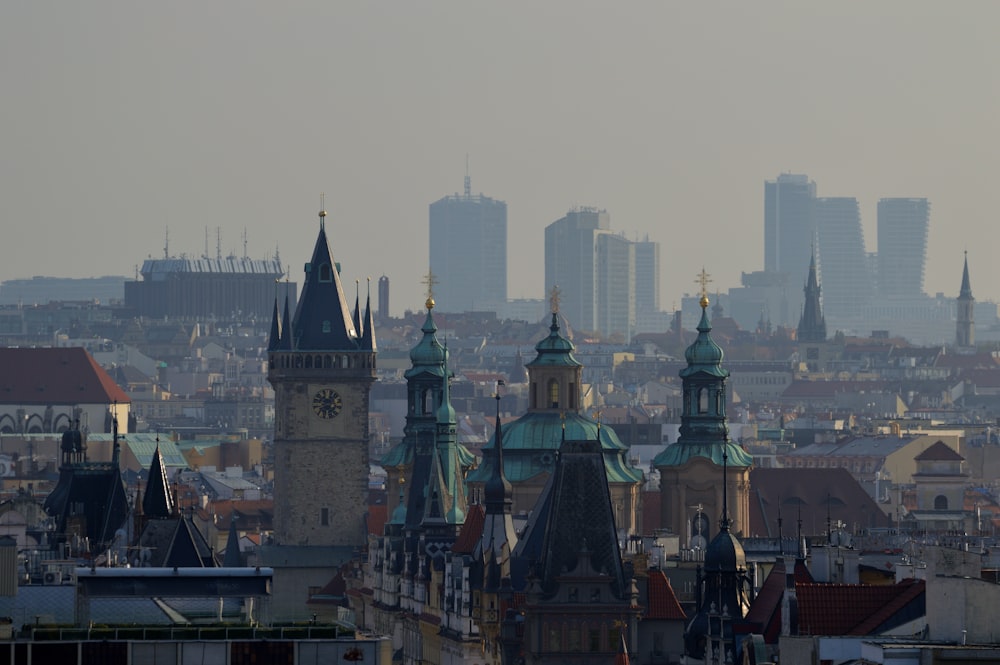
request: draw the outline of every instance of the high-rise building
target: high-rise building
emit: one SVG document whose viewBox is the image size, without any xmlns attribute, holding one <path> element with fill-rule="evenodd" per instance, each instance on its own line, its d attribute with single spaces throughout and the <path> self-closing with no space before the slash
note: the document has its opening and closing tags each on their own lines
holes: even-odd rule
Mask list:
<svg viewBox="0 0 1000 665">
<path fill-rule="evenodd" d="M 874 275 L 869 272 L 858 202 L 856 198 L 841 197 L 815 198 L 813 215 L 816 227 L 816 245 L 815 252 L 818 272 L 822 282 L 823 292 L 823 310 L 835 329 L 844 327 L 840 322 L 846 319 L 857 319 L 875 290 Z M 803 275 L 796 275 L 797 280 L 803 280 Z"/>
<path fill-rule="evenodd" d="M 611 231 L 608 212 L 592 208 L 578 208 L 570 211 L 562 218 L 545 228 L 545 288 L 549 293 L 558 286 L 560 301 L 559 310 L 575 328 L 609 334 L 616 333 L 628 335 L 636 330 L 638 311 L 659 311 L 659 244 L 652 241 L 630 241 L 623 234 Z"/>
<path fill-rule="evenodd" d="M 464 194 L 447 196 L 431 204 L 429 210 L 430 269 L 436 281 L 435 292 L 437 300 L 454 312 L 495 310 L 507 301 L 507 203 L 481 195 L 472 195 L 470 178 L 466 175 Z"/>
<path fill-rule="evenodd" d="M 927 198 L 884 198 L 879 200 L 877 210 L 878 293 L 880 298 L 918 297 L 924 295 L 923 289 L 930 207 Z"/>
<path fill-rule="evenodd" d="M 807 274 L 815 228 L 813 216 L 813 201 L 816 195 L 816 184 L 805 175 L 797 174 L 780 174 L 775 181 L 765 181 L 765 247 L 764 266 L 766 271 L 788 273 L 797 281 Z"/>
<path fill-rule="evenodd" d="M 379 320 L 384 322 L 390 318 L 390 282 L 388 276 L 382 275 L 378 281 L 377 293 L 378 297 L 378 312 Z"/>
</svg>

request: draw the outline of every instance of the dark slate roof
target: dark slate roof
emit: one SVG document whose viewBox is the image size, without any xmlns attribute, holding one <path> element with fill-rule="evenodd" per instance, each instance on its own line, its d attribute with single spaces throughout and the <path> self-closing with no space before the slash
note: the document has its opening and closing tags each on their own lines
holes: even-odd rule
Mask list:
<svg viewBox="0 0 1000 665">
<path fill-rule="evenodd" d="M 187 519 L 183 517 L 168 519 L 155 519 L 147 522 L 139 539 L 139 546 L 143 552 L 140 556 L 140 565 L 154 567 L 214 567 L 215 563 L 211 549 L 201 532 Z"/>
<path fill-rule="evenodd" d="M 955 451 L 940 439 L 914 458 L 917 461 L 964 461 L 965 458 Z"/>
<path fill-rule="evenodd" d="M 359 346 L 359 336 L 354 326 L 352 316 L 344 294 L 338 268 L 329 246 L 324 224 L 321 223 L 312 258 L 307 265 L 301 294 L 291 326 L 294 350 L 357 350 Z M 282 330 L 283 339 L 286 331 Z"/>
<path fill-rule="evenodd" d="M 45 512 L 56 519 L 57 532 L 66 533 L 68 521 L 84 516 L 86 531 L 85 536 L 89 537 L 93 546 L 107 545 L 113 541 L 116 532 L 124 523 L 129 513 L 129 501 L 121 473 L 116 463 L 84 463 L 61 466 L 59 481 L 44 503 Z"/>
<path fill-rule="evenodd" d="M 827 519 L 840 520 L 849 525 L 886 526 L 889 519 L 848 470 L 841 468 L 819 469 L 773 468 L 753 468 L 750 473 L 749 534 L 764 537 L 777 537 L 777 521 L 779 502 L 784 516 L 801 516 L 803 535 L 820 535 L 826 532 Z"/>
<path fill-rule="evenodd" d="M 0 348 L 0 402 L 11 404 L 93 404 L 130 403 L 129 397 L 85 349 L 77 347 L 67 348 Z"/>
<path fill-rule="evenodd" d="M 143 515 L 148 518 L 165 518 L 174 516 L 174 503 L 167 476 L 167 470 L 158 443 L 157 445 L 149 471 L 147 486 L 142 498 L 142 507 Z"/>
<path fill-rule="evenodd" d="M 580 560 L 581 554 L 589 554 L 589 569 L 599 574 L 609 576 L 613 593 L 619 598 L 625 598 L 628 592 L 626 585 L 606 472 L 599 445 L 596 441 L 565 441 L 561 449 L 552 482 L 546 488 L 549 494 L 550 508 L 540 515 L 543 527 L 542 546 L 536 566 L 536 572 L 546 593 L 553 593 L 557 587 L 557 577 L 573 574 L 578 569 L 588 569 Z"/>
</svg>

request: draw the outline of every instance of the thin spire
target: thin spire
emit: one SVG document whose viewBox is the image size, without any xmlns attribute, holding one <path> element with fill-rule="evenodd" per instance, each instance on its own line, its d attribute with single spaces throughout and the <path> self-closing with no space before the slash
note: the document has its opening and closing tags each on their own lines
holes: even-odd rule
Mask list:
<svg viewBox="0 0 1000 665">
<path fill-rule="evenodd" d="M 360 338 L 363 334 L 362 321 L 360 311 L 360 280 L 356 278 L 355 282 L 356 284 L 356 297 L 353 316 L 353 322 L 357 336 Z"/>
<path fill-rule="evenodd" d="M 371 277 L 367 277 L 367 290 L 366 303 L 362 336 L 362 349 L 376 351 L 376 344 L 374 322 L 374 313 L 371 307 L 370 287 Z"/>
<path fill-rule="evenodd" d="M 724 448 L 723 453 L 723 507 L 721 522 L 720 526 L 722 530 L 728 531 L 731 526 L 728 510 L 728 454 Z"/>
<path fill-rule="evenodd" d="M 325 193 L 321 193 L 321 204 L 319 213 L 320 225 L 321 230 L 325 230 L 325 217 L 327 216 L 327 212 L 325 206 Z"/>
</svg>

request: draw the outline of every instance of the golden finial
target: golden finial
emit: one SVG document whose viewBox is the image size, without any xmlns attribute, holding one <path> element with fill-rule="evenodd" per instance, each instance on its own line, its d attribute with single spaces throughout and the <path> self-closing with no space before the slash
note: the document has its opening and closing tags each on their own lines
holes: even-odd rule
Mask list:
<svg viewBox="0 0 1000 665">
<path fill-rule="evenodd" d="M 560 300 L 561 292 L 557 284 L 552 289 L 550 293 L 550 306 L 552 313 L 558 313 L 559 309 Z"/>
<path fill-rule="evenodd" d="M 321 193 L 321 208 L 318 216 L 322 219 L 327 216 L 327 212 L 325 208 L 325 193 Z"/>
<path fill-rule="evenodd" d="M 709 283 L 713 281 L 703 267 L 695 282 L 695 283 L 700 285 L 700 292 L 701 296 L 699 302 L 700 306 L 704 309 L 708 307 L 709 301 L 707 288 Z"/>
<path fill-rule="evenodd" d="M 427 292 L 427 297 L 425 303 L 425 307 L 429 310 L 434 308 L 435 304 L 433 297 L 433 286 L 439 282 L 436 277 L 429 268 L 422 282 L 427 286 L 426 294 Z"/>
</svg>

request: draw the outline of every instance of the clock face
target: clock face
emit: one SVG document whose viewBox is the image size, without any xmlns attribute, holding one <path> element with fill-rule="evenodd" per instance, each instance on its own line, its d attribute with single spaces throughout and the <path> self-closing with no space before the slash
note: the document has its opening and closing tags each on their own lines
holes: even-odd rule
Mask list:
<svg viewBox="0 0 1000 665">
<path fill-rule="evenodd" d="M 343 406 L 341 396 L 335 391 L 331 389 L 322 389 L 315 394 L 312 403 L 312 407 L 317 416 L 326 419 L 334 419 L 341 411 Z"/>
</svg>

